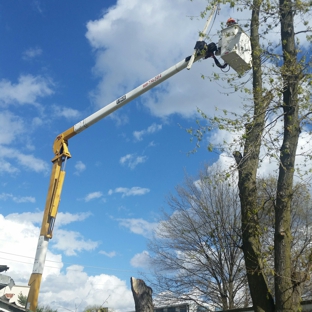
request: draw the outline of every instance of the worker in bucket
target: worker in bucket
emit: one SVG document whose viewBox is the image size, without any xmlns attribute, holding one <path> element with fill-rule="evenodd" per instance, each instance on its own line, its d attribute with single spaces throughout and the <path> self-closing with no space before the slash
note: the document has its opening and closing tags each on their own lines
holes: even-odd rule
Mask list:
<svg viewBox="0 0 312 312">
<path fill-rule="evenodd" d="M 234 25 L 238 23 L 234 20 L 234 19 L 230 17 L 227 21 L 226 23 L 227 27 L 233 26 Z"/>
</svg>

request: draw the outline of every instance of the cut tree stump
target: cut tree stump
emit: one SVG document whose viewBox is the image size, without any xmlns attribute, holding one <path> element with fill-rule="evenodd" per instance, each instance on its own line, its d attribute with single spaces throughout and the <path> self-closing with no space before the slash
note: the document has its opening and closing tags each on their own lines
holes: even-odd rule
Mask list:
<svg viewBox="0 0 312 312">
<path fill-rule="evenodd" d="M 137 279 L 133 277 L 131 277 L 131 289 L 133 294 L 135 305 L 135 311 L 138 312 L 153 312 L 154 308 L 152 298 L 152 288 L 146 285 L 144 281 L 140 279 Z"/>
</svg>

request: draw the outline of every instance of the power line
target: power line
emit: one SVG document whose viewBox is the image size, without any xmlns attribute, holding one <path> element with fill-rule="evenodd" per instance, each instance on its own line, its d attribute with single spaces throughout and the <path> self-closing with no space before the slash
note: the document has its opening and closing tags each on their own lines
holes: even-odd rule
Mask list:
<svg viewBox="0 0 312 312">
<path fill-rule="evenodd" d="M 120 271 L 125 272 L 133 272 L 134 270 L 119 269 L 113 268 L 109 268 L 94 266 L 79 264 L 75 263 L 63 262 L 51 260 L 46 260 L 46 262 L 57 263 L 57 264 L 76 265 L 80 265 L 84 267 L 84 268 L 88 268 L 104 270 Z M 0 252 L 5 254 L 29 259 L 34 260 L 34 257 L 30 257 L 28 256 L 15 254 L 1 251 Z M 32 263 L 26 262 L 18 260 L 9 259 L 1 257 L 0 258 L 1 259 L 27 264 L 32 265 L 34 264 Z M 54 269 L 61 269 L 60 267 L 46 266 L 44 267 L 46 267 Z M 78 271 L 78 270 L 77 270 L 69 268 L 66 269 L 71 270 Z"/>
</svg>

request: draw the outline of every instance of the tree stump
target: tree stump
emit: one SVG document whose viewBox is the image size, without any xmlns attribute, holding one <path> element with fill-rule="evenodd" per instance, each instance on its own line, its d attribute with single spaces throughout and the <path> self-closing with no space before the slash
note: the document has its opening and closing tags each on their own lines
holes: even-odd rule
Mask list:
<svg viewBox="0 0 312 312">
<path fill-rule="evenodd" d="M 135 311 L 138 312 L 153 312 L 154 308 L 152 298 L 152 288 L 146 285 L 144 281 L 140 279 L 137 279 L 133 277 L 131 277 L 131 289 L 133 294 L 135 305 Z"/>
</svg>

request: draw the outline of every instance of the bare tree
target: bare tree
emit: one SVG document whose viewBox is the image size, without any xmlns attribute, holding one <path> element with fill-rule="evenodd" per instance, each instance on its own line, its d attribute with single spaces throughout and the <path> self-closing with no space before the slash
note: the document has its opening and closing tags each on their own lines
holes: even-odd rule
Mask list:
<svg viewBox="0 0 312 312">
<path fill-rule="evenodd" d="M 310 278 L 308 273 L 302 273 L 304 268 L 309 267 L 309 258 L 311 254 L 312 240 L 312 202 L 309 188 L 306 184 L 300 183 L 296 183 L 293 188 L 294 194 L 291 201 L 291 234 L 292 238 L 291 249 L 291 268 L 293 279 L 300 278 L 301 282 L 299 286 L 296 290 L 298 294 L 297 298 L 312 299 Z M 276 178 L 272 176 L 265 178 L 257 179 L 258 200 L 259 212 L 259 218 L 261 226 L 261 255 L 265 264 L 265 269 L 271 291 L 274 295 L 274 252 L 275 215 L 274 211 L 276 188 Z"/>
<path fill-rule="evenodd" d="M 225 181 L 221 173 L 211 168 L 201 172 L 197 181 L 186 175 L 184 186 L 176 186 L 176 195 L 170 195 L 167 201 L 170 211 L 164 212 L 162 220 L 155 236 L 150 242 L 149 246 L 152 256 L 152 262 L 154 270 L 153 279 L 150 283 L 154 291 L 162 294 L 162 302 L 166 301 L 171 304 L 186 300 L 192 300 L 199 304 L 204 302 L 210 304 L 211 307 L 220 308 L 224 310 L 249 305 L 249 294 L 244 266 L 243 253 L 241 249 L 240 216 L 240 205 L 237 191 L 230 185 L 229 180 Z"/>
<path fill-rule="evenodd" d="M 241 205 L 241 220 L 242 242 L 249 287 L 255 312 L 270 311 L 295 311 L 299 310 L 300 289 L 311 269 L 312 251 L 298 272 L 293 271 L 292 263 L 291 204 L 294 193 L 293 185 L 295 172 L 301 174 L 306 173 L 303 167 L 298 169 L 295 164 L 298 154 L 305 156 L 307 161 L 311 159 L 311 148 L 308 152 L 298 151 L 298 142 L 303 129 L 308 134 L 310 129 L 312 109 L 311 104 L 311 80 L 309 54 L 303 51 L 311 51 L 311 5 L 310 1 L 281 0 L 277 1 L 251 0 L 229 0 L 230 5 L 245 13 L 245 18 L 249 18 L 248 30 L 250 34 L 252 55 L 251 88 L 236 76 L 232 79 L 234 91 L 244 91 L 251 96 L 239 115 L 236 110 L 232 115 L 226 111 L 224 116 L 212 116 L 202 113 L 203 117 L 209 121 L 208 125 L 196 130 L 188 130 L 201 142 L 206 131 L 212 131 L 214 124 L 220 129 L 236 132 L 238 138 L 222 148 L 233 152 L 239 177 L 238 186 Z M 274 196 L 274 270 L 274 298 L 268 283 L 262 256 L 261 235 L 261 227 L 257 202 L 257 178 L 258 170 L 264 157 L 277 160 L 277 175 L 276 192 Z M 298 34 L 306 34 L 303 45 L 299 39 Z M 215 1 L 211 0 L 206 10 L 210 10 Z M 213 146 L 209 144 L 209 150 L 214 150 Z M 232 80 L 227 78 L 229 84 Z"/>
</svg>

